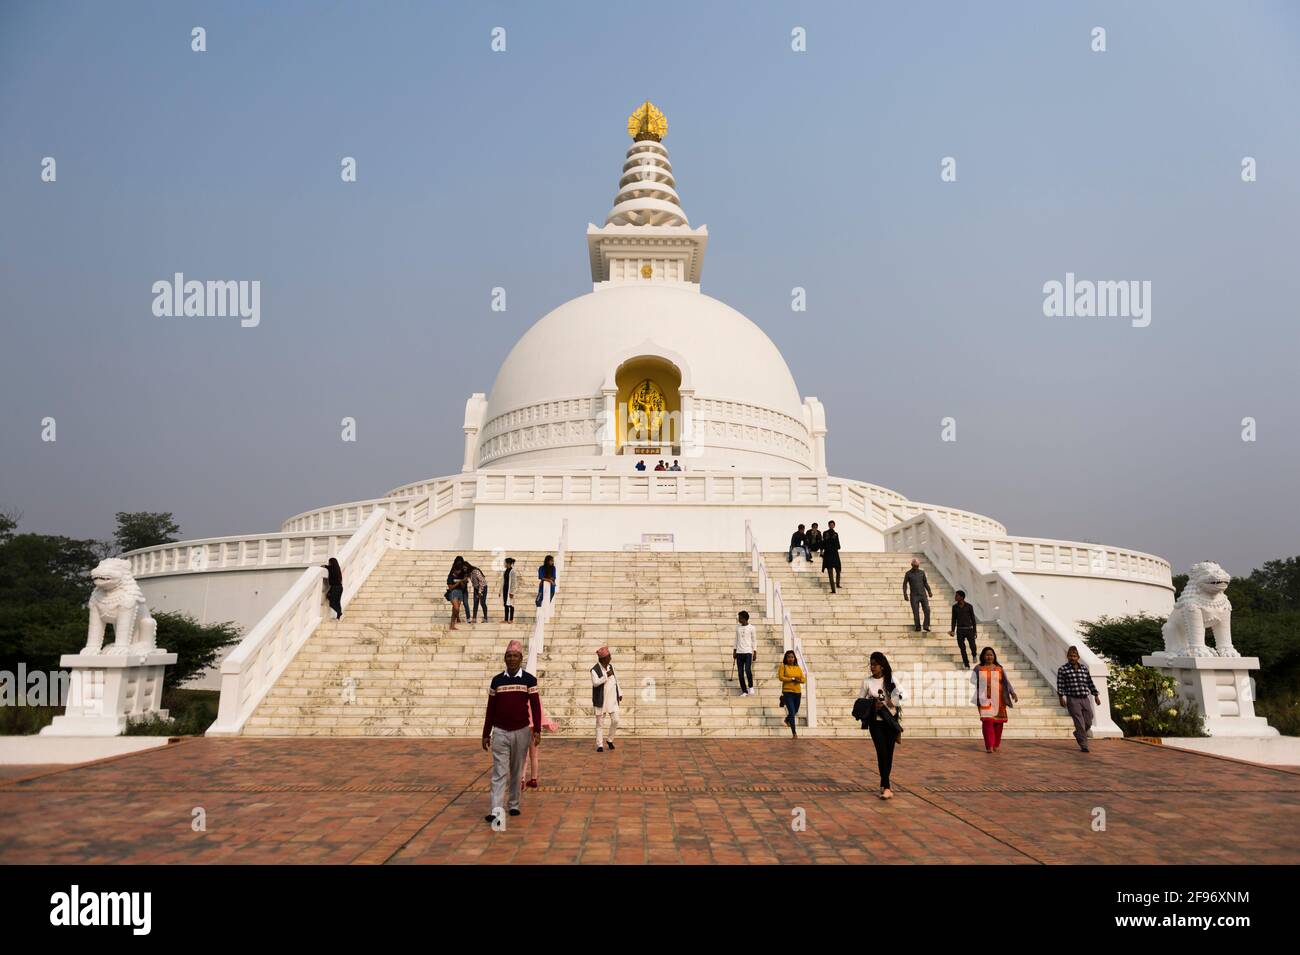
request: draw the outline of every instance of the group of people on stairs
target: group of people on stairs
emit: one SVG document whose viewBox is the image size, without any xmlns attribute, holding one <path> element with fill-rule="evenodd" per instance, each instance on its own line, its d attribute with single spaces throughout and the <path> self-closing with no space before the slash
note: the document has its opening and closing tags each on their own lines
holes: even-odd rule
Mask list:
<svg viewBox="0 0 1300 955">
<path fill-rule="evenodd" d="M 468 621 L 472 626 L 476 623 L 481 608 L 483 622 L 488 622 L 488 585 L 484 572 L 457 555 L 447 576 L 445 598 L 451 606 L 449 629 L 455 630 L 460 620 L 461 606 L 468 606 L 469 596 L 473 595 L 473 610 Z M 503 623 L 512 624 L 515 618 L 515 602 L 519 587 L 520 576 L 514 568 L 516 558 L 508 557 L 504 561 L 500 594 L 503 606 Z M 546 555 L 537 570 L 538 586 L 535 605 L 540 608 L 546 596 L 545 588 L 549 585 L 549 598 L 554 599 L 557 583 L 557 569 L 552 555 Z"/>
</svg>

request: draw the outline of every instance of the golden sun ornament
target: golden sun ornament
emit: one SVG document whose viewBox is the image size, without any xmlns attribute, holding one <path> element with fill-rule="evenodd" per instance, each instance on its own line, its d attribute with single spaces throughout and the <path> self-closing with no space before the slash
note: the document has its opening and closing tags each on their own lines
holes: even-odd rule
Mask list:
<svg viewBox="0 0 1300 955">
<path fill-rule="evenodd" d="M 630 136 L 636 141 L 646 140 L 661 141 L 667 133 L 668 126 L 665 115 L 652 102 L 646 101 L 629 117 L 627 129 Z"/>
</svg>

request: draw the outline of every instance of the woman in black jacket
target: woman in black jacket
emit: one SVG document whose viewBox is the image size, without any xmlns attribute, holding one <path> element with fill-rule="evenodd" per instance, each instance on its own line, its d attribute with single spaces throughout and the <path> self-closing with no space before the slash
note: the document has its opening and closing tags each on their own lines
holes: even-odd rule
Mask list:
<svg viewBox="0 0 1300 955">
<path fill-rule="evenodd" d="M 864 728 L 868 729 L 876 750 L 880 781 L 879 799 L 893 799 L 890 787 L 893 753 L 899 736 L 897 719 L 904 696 L 892 679 L 892 669 L 884 653 L 873 652 L 869 659 L 870 672 L 863 680 L 859 693 L 859 700 L 865 700 L 865 714 L 862 718 Z"/>
<path fill-rule="evenodd" d="M 336 619 L 342 619 L 341 597 L 343 592 L 343 577 L 341 568 L 336 558 L 331 557 L 326 565 L 322 565 L 327 569 L 327 589 L 326 596 L 328 604 L 336 614 Z"/>
</svg>

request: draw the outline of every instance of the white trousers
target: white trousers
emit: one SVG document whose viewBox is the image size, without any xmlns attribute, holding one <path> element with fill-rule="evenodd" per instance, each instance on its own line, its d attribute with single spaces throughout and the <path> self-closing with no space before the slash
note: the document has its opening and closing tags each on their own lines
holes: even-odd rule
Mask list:
<svg viewBox="0 0 1300 955">
<path fill-rule="evenodd" d="M 619 710 L 597 713 L 596 718 L 596 738 L 597 746 L 602 746 L 605 740 L 613 741 L 619 722 Z M 605 731 L 605 722 L 608 718 L 609 725 L 608 732 Z"/>
</svg>

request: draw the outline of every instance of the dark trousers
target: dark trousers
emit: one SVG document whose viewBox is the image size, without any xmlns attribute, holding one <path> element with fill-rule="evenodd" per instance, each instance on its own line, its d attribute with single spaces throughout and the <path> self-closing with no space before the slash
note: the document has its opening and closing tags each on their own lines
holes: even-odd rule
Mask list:
<svg viewBox="0 0 1300 955">
<path fill-rule="evenodd" d="M 922 626 L 919 609 L 924 608 L 924 626 L 927 630 L 931 624 L 930 608 L 927 595 L 913 593 L 910 599 L 911 607 L 914 618 L 914 625 L 918 628 Z"/>
<path fill-rule="evenodd" d="M 1067 711 L 1072 719 L 1074 726 L 1074 735 L 1077 743 L 1081 749 L 1086 748 L 1088 743 L 1088 733 L 1094 721 L 1094 710 L 1092 700 L 1086 696 L 1082 697 L 1067 697 Z"/>
<path fill-rule="evenodd" d="M 961 652 L 964 666 L 969 669 L 971 664 L 966 651 L 966 643 L 969 643 L 970 649 L 970 656 L 978 661 L 978 656 L 975 638 L 976 632 L 974 628 L 963 628 L 959 627 L 956 631 L 956 635 L 957 643 Z"/>
<path fill-rule="evenodd" d="M 735 657 L 741 692 L 753 687 L 752 662 L 752 654 L 748 653 L 737 653 Z"/>
<path fill-rule="evenodd" d="M 872 719 L 868 724 L 869 732 L 876 749 L 881 788 L 890 789 L 890 778 L 894 750 L 897 738 L 895 734 L 883 720 Z"/>
<path fill-rule="evenodd" d="M 336 616 L 341 618 L 342 612 L 341 604 L 342 588 L 330 588 L 327 593 L 327 601 L 330 608 L 335 612 Z"/>
<path fill-rule="evenodd" d="M 788 714 L 785 722 L 793 728 L 801 703 L 801 693 L 783 692 L 781 696 L 781 700 L 782 706 L 786 709 Z"/>
<path fill-rule="evenodd" d="M 514 621 L 514 607 L 508 601 L 508 595 L 503 591 L 503 618 L 506 623 Z"/>
<path fill-rule="evenodd" d="M 484 622 L 488 622 L 487 589 L 474 590 L 473 603 L 473 610 L 471 620 L 477 620 L 479 608 L 482 608 Z"/>
<path fill-rule="evenodd" d="M 824 568 L 828 575 L 832 592 L 840 585 L 841 564 L 837 555 L 835 558 L 831 559 L 824 558 Z"/>
</svg>

